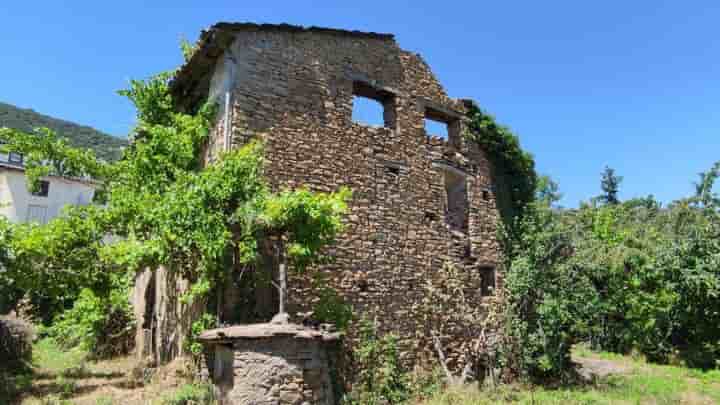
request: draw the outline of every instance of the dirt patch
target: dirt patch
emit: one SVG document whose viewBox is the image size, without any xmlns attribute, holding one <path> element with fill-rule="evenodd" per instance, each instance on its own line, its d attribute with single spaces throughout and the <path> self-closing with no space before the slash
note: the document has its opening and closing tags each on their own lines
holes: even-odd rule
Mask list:
<svg viewBox="0 0 720 405">
<path fill-rule="evenodd" d="M 618 361 L 594 358 L 580 357 L 576 357 L 572 360 L 579 365 L 578 371 L 583 378 L 590 380 L 597 378 L 603 378 L 612 375 L 617 375 L 628 374 L 632 372 L 634 368 L 631 366 Z"/>
</svg>

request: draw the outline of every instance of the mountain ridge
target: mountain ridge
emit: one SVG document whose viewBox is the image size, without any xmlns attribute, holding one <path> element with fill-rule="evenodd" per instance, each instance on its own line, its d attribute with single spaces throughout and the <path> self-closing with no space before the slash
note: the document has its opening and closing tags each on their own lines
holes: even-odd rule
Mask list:
<svg viewBox="0 0 720 405">
<path fill-rule="evenodd" d="M 98 157 L 107 161 L 114 161 L 121 157 L 122 149 L 129 144 L 127 140 L 107 134 L 89 126 L 39 113 L 32 109 L 18 107 L 14 105 L 0 101 L 0 127 L 7 127 L 25 132 L 32 133 L 35 128 L 46 127 L 56 132 L 58 136 L 67 139 L 73 147 L 92 149 Z"/>
</svg>

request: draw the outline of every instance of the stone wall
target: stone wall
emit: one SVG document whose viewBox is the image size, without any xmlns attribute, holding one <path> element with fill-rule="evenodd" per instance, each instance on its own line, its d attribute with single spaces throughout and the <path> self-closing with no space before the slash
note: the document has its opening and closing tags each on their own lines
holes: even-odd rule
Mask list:
<svg viewBox="0 0 720 405">
<path fill-rule="evenodd" d="M 205 344 L 211 355 L 207 357 L 207 364 L 203 372 L 210 378 L 215 388 L 220 404 L 247 404 L 332 405 L 339 403 L 339 390 L 338 381 L 332 379 L 337 376 L 336 361 L 338 350 L 338 342 L 335 336 L 316 331 L 306 329 L 296 325 L 278 325 L 256 324 L 247 326 L 212 330 L 204 333 L 200 339 Z M 241 336 L 233 336 L 233 329 L 240 331 Z M 218 332 L 223 338 L 217 337 Z"/>
<path fill-rule="evenodd" d="M 304 29 L 296 27 L 221 24 L 204 36 L 200 51 L 183 67 L 173 86 L 176 93 L 191 101 L 209 95 L 224 106 L 206 153 L 207 162 L 216 158 L 221 150 L 257 137 L 265 141 L 267 179 L 275 190 L 305 186 L 317 191 L 333 191 L 344 185 L 354 191 L 344 233 L 328 252 L 334 262 L 314 268 L 324 274 L 329 283 L 361 314 L 378 320 L 383 329 L 398 332 L 404 347 L 418 346 L 419 318 L 410 310 L 424 292 L 419 286 L 447 261 L 463 268 L 468 274 L 468 289 L 481 305 L 481 279 L 484 274 L 499 278 L 490 284 L 501 283 L 502 273 L 482 270 L 496 267 L 500 261 L 496 232 L 498 219 L 490 164 L 483 151 L 465 141 L 465 103 L 449 98 L 420 55 L 401 50 L 391 36 L 330 30 Z M 370 96 L 385 106 L 385 128 L 362 125 L 352 121 L 353 95 Z M 317 297 L 308 277 L 291 274 L 291 312 L 309 310 Z M 424 128 L 425 117 L 448 122 L 450 136 L 447 140 L 427 135 Z M 464 181 L 464 190 L 457 189 L 458 181 Z M 448 181 L 453 182 L 452 192 L 448 194 Z"/>
</svg>

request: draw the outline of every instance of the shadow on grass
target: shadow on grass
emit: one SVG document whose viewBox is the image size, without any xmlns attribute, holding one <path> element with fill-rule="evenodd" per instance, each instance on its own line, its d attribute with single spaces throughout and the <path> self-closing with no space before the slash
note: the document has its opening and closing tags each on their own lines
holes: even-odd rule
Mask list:
<svg viewBox="0 0 720 405">
<path fill-rule="evenodd" d="M 99 388 L 110 385 L 120 388 L 127 388 L 131 385 L 125 380 L 111 382 L 126 376 L 120 372 L 96 372 L 83 367 L 68 369 L 58 373 L 43 371 L 34 371 L 30 366 L 24 366 L 13 370 L 0 372 L 0 405 L 7 405 L 19 403 L 20 399 L 26 396 L 40 397 L 55 396 L 66 399 L 92 392 Z M 102 380 L 92 384 L 79 384 L 80 380 L 97 379 Z"/>
</svg>

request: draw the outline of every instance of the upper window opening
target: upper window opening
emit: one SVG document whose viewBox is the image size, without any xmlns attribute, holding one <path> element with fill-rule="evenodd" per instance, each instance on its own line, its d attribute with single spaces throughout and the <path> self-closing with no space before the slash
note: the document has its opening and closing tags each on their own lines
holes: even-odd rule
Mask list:
<svg viewBox="0 0 720 405">
<path fill-rule="evenodd" d="M 425 129 L 426 133 L 430 136 L 436 136 L 441 138 L 447 140 L 448 136 L 448 127 L 447 123 L 437 121 L 429 119 L 430 118 L 425 118 Z"/>
<path fill-rule="evenodd" d="M 40 186 L 37 192 L 33 192 L 32 195 L 34 196 L 43 197 L 47 197 L 49 193 L 49 188 L 50 184 L 49 182 L 45 180 L 41 180 L 39 186 Z"/>
<path fill-rule="evenodd" d="M 459 146 L 461 128 L 459 116 L 455 113 L 435 106 L 435 108 L 425 105 L 425 131 L 428 136 L 438 136 L 448 141 L 451 146 Z"/>
<path fill-rule="evenodd" d="M 367 125 L 382 126 L 389 128 L 395 128 L 395 98 L 392 93 L 378 89 L 367 83 L 361 82 L 353 82 L 353 107 L 352 118 L 353 122 Z"/>
<path fill-rule="evenodd" d="M 384 117 L 384 108 L 382 104 L 374 100 L 359 96 L 353 96 L 353 105 L 352 120 L 354 122 L 366 125 L 379 126 L 385 126 Z"/>
</svg>

